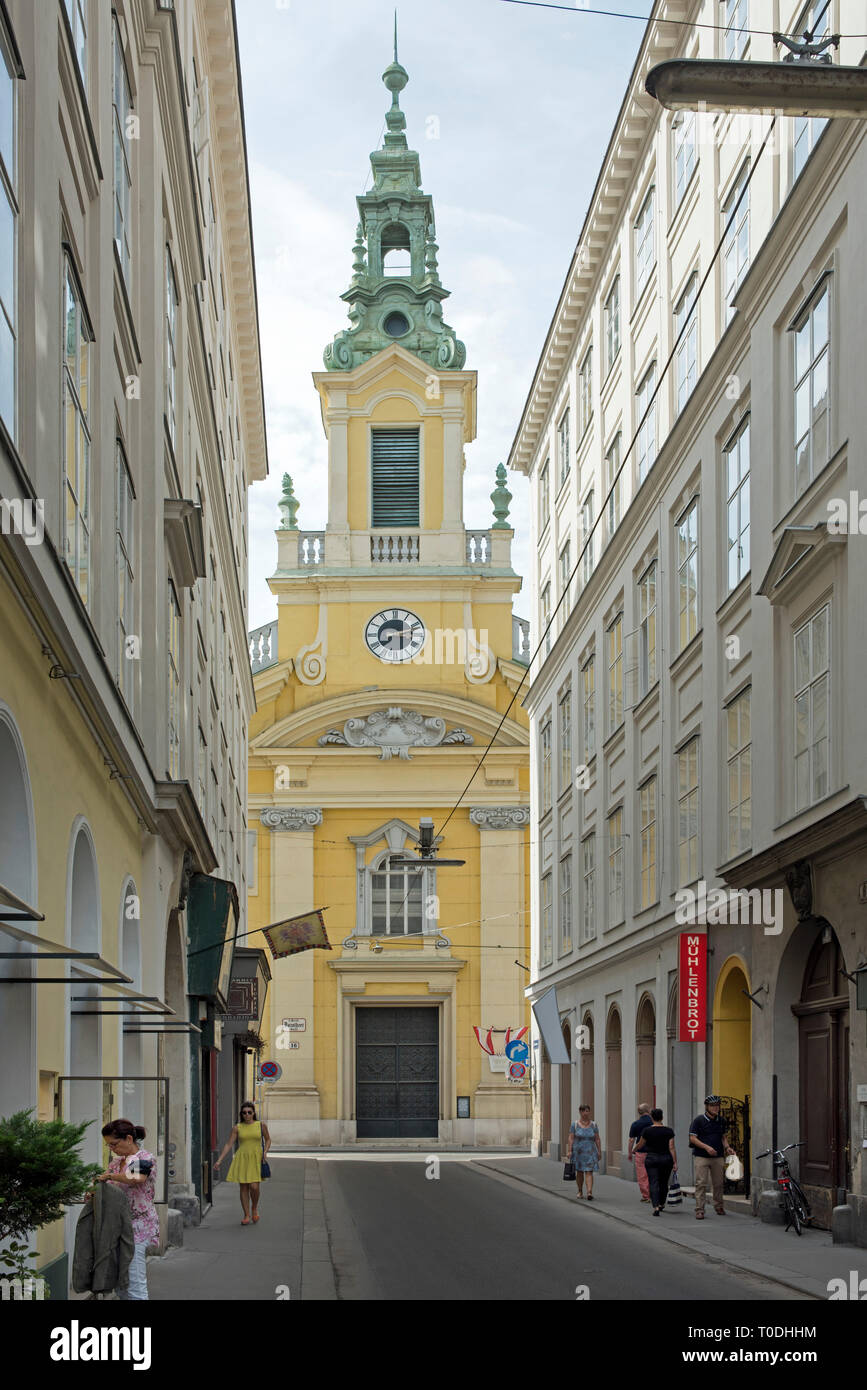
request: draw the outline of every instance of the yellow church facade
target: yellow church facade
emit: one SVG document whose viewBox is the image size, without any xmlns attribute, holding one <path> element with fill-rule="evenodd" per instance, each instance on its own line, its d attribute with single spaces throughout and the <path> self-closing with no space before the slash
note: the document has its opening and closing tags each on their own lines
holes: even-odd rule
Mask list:
<svg viewBox="0 0 867 1390">
<path fill-rule="evenodd" d="M 325 350 L 326 370 L 314 374 L 328 450 L 328 522 L 324 533 L 299 531 L 291 480 L 285 478 L 276 568 L 269 582 L 278 604 L 277 622 L 252 635 L 257 712 L 250 726 L 248 823 L 253 861 L 247 906 L 251 930 L 322 907 L 330 946 L 275 960 L 264 1020 L 266 1053 L 283 1071 L 263 1097 L 265 1117 L 277 1145 L 327 1145 L 386 1140 L 492 1145 L 529 1143 L 531 1103 L 526 1049 L 490 1056 L 530 1023 L 524 993 L 529 957 L 529 727 L 517 692 L 526 668 L 526 627 L 511 612 L 521 582 L 512 569 L 504 470 L 492 496 L 496 521 L 488 531 L 467 531 L 463 519 L 464 448 L 476 437 L 476 373 L 464 367 L 465 349 L 443 322 L 431 199 L 420 188 L 417 154 L 407 149 L 398 97 L 407 76 L 396 60 L 383 77 L 393 96 L 384 148 L 371 156 L 375 184 L 358 200 L 360 217 L 348 303 L 352 327 Z M 420 846 L 420 824 L 432 822 L 432 852 Z"/>
</svg>

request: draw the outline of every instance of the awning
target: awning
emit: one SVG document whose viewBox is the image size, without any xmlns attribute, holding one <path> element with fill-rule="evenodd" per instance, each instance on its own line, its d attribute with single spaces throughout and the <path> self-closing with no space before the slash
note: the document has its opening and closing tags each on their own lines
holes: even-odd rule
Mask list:
<svg viewBox="0 0 867 1390">
<path fill-rule="evenodd" d="M 556 989 L 552 986 L 531 1005 L 540 1031 L 549 1061 L 558 1064 L 569 1064 L 570 1059 L 562 1033 L 556 993 Z"/>
<path fill-rule="evenodd" d="M 0 931 L 27 945 L 36 946 L 38 950 L 30 952 L 0 952 L 0 958 L 18 961 L 51 959 L 68 961 L 80 974 L 68 977 L 24 976 L 4 976 L 0 984 L 30 983 L 36 984 L 51 983 L 73 984 L 88 980 L 105 985 L 118 981 L 128 985 L 133 984 L 133 980 L 95 952 L 82 952 L 27 931 L 6 920 L 0 920 Z M 34 920 L 30 918 L 23 919 L 19 916 L 18 920 Z M 5 912 L 5 908 L 0 907 L 0 912 Z M 40 915 L 35 920 L 44 920 Z M 5 894 L 7 898 L 13 895 Z"/>
<path fill-rule="evenodd" d="M 240 916 L 237 891 L 233 882 L 202 874 L 193 874 L 190 880 L 186 909 L 188 960 L 188 978 L 187 991 L 190 996 L 209 998 L 219 1002 L 221 1008 L 225 1010 L 231 976 L 231 970 Z"/>
</svg>

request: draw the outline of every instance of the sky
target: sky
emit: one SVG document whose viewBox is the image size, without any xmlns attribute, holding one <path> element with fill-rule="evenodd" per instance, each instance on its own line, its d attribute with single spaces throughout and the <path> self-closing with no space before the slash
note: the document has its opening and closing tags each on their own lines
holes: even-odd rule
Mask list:
<svg viewBox="0 0 867 1390">
<path fill-rule="evenodd" d="M 411 80 L 401 96 L 409 146 L 420 154 L 423 189 L 434 197 L 441 281 L 451 293 L 443 313 L 467 348 L 466 368 L 478 371 L 478 439 L 467 448 L 463 514 L 468 528 L 490 527 L 496 465 L 506 460 L 644 30 L 640 20 L 601 17 L 567 5 L 558 8 L 508 3 L 504 0 L 399 0 L 399 58 Z M 369 153 L 381 145 L 389 98 L 380 76 L 392 57 L 394 6 L 381 0 L 236 0 L 247 135 L 270 466 L 270 477 L 250 489 L 250 629 L 276 617 L 276 600 L 265 582 L 276 567 L 277 506 L 284 472 L 293 478 L 300 530 L 323 530 L 327 520 L 327 447 L 311 373 L 323 369 L 322 350 L 348 322 L 340 295 L 349 286 L 357 212 L 355 199 L 370 182 Z M 530 540 L 527 480 L 510 472 L 513 568 L 527 576 Z M 651 0 L 619 0 L 613 8 L 639 17 L 649 12 Z M 527 579 L 513 610 L 529 617 Z"/>
</svg>

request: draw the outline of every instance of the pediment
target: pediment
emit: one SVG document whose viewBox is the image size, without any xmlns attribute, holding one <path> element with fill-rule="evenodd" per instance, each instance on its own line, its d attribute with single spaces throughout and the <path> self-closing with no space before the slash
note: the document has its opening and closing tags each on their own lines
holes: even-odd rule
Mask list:
<svg viewBox="0 0 867 1390">
<path fill-rule="evenodd" d="M 845 535 L 830 533 L 825 522 L 820 522 L 813 525 L 797 525 L 786 527 L 777 542 L 770 565 L 757 591 L 768 599 L 773 604 L 786 604 L 792 594 L 813 571 L 817 562 L 826 558 L 829 547 L 846 542 Z"/>
<path fill-rule="evenodd" d="M 485 747 L 497 731 L 501 716 L 496 709 L 459 696 L 409 689 L 359 691 L 307 705 L 260 731 L 250 742 L 251 755 L 265 754 L 274 749 L 305 748 L 319 756 L 329 756 L 335 746 L 319 743 L 332 730 L 343 731 L 349 721 L 367 720 L 379 712 L 400 709 L 404 715 L 411 713 L 424 720 L 440 720 L 445 725 L 441 741 L 431 736 L 438 732 L 428 725 L 429 741 L 422 739 L 416 744 L 405 742 L 407 747 L 439 747 L 446 743 L 452 733 L 460 731 L 468 737 L 455 741 Z M 497 734 L 497 748 L 528 748 L 530 732 L 514 720 L 507 718 Z M 396 744 L 393 740 L 387 746 L 398 746 L 406 741 L 399 737 Z M 373 746 L 348 742 L 345 746 Z"/>
</svg>

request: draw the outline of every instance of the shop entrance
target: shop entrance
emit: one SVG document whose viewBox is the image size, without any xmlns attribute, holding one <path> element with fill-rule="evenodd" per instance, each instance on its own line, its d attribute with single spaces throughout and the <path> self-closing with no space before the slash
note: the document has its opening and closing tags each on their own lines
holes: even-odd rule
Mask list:
<svg viewBox="0 0 867 1390">
<path fill-rule="evenodd" d="M 356 1039 L 356 1138 L 409 1138 L 438 1137 L 439 1101 L 439 1010 L 435 1007 L 396 1007 L 362 1006 L 355 1009 Z"/>
<path fill-rule="evenodd" d="M 804 1184 L 830 1188 L 848 1188 L 850 1163 L 849 1145 L 849 1026 L 848 989 L 839 942 L 832 929 L 828 926 L 818 937 L 809 956 L 804 974 L 800 1002 L 792 1007 L 798 1019 L 800 1088 L 800 1138 L 806 1143 L 800 1157 L 800 1177 Z"/>
</svg>

